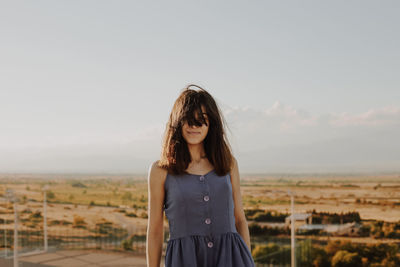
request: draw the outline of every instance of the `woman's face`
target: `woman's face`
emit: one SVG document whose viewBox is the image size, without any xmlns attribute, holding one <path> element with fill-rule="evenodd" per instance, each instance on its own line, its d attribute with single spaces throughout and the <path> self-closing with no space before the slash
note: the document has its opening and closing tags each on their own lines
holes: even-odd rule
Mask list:
<svg viewBox="0 0 400 267">
<path fill-rule="evenodd" d="M 188 144 L 198 144 L 202 142 L 205 138 L 207 135 L 209 127 L 209 120 L 204 107 L 203 105 L 201 108 L 205 119 L 207 123 L 207 126 L 206 124 L 202 124 L 202 126 L 197 126 L 195 125 L 189 126 L 187 122 L 184 122 L 183 126 L 182 127 L 182 135 Z M 199 115 L 198 117 L 196 113 L 196 119 L 199 119 Z"/>
</svg>

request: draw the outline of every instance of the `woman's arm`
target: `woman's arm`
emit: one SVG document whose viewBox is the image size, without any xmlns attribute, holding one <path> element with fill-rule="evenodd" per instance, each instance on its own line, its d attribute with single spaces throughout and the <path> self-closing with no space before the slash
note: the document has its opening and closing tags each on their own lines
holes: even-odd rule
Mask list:
<svg viewBox="0 0 400 267">
<path fill-rule="evenodd" d="M 238 165 L 236 158 L 233 158 L 233 166 L 231 172 L 230 171 L 234 203 L 234 207 L 235 223 L 237 230 L 242 237 L 246 243 L 251 253 L 250 235 L 247 222 L 243 208 L 242 204 L 242 200 L 240 186 L 240 179 Z"/>
<path fill-rule="evenodd" d="M 149 170 L 148 179 L 148 219 L 147 232 L 146 247 L 147 267 L 160 267 L 161 257 L 162 253 L 164 232 L 163 223 L 163 211 L 164 193 L 165 171 L 157 166 L 157 161 L 151 165 Z"/>
</svg>

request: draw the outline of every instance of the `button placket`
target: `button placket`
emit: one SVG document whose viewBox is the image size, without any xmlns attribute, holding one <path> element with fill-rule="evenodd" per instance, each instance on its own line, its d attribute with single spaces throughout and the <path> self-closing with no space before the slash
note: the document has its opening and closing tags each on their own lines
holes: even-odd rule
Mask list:
<svg viewBox="0 0 400 267">
<path fill-rule="evenodd" d="M 203 175 L 203 180 L 205 185 L 205 189 L 203 192 L 203 201 L 207 202 L 206 209 L 206 213 L 204 217 L 203 221 L 207 226 L 207 237 L 208 235 L 207 242 L 207 246 L 210 248 L 212 248 L 214 244 L 213 242 L 212 227 L 211 208 L 209 204 L 210 196 L 210 186 L 209 186 L 207 177 L 204 177 Z"/>
</svg>

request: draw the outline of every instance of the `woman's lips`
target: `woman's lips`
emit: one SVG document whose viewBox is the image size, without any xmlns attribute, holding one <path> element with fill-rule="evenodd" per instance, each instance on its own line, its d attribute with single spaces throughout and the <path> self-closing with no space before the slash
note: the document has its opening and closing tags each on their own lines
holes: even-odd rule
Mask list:
<svg viewBox="0 0 400 267">
<path fill-rule="evenodd" d="M 200 134 L 200 132 L 188 132 L 188 134 Z"/>
</svg>

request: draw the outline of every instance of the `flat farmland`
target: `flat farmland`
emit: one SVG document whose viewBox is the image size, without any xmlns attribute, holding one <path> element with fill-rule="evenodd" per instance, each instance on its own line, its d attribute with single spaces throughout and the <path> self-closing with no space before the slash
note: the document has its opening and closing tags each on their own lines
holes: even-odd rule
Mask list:
<svg viewBox="0 0 400 267">
<path fill-rule="evenodd" d="M 290 198 L 286 191 L 291 190 L 295 196 L 295 212 L 306 212 L 314 210 L 317 212 L 342 213 L 357 211 L 363 220 L 381 220 L 391 222 L 400 221 L 400 175 L 391 175 L 359 175 L 343 176 L 339 175 L 333 176 L 328 175 L 318 176 L 300 176 L 302 175 L 278 177 L 280 176 L 249 176 L 242 178 L 242 190 L 244 205 L 250 208 L 257 208 L 282 212 L 290 212 Z"/>
<path fill-rule="evenodd" d="M 131 175 L 33 174 L 1 174 L 0 179 L 0 195 L 4 196 L 6 189 L 13 189 L 20 200 L 17 207 L 21 217 L 27 220 L 22 223 L 29 227 L 29 215 L 35 212 L 43 212 L 43 194 L 42 187 L 47 184 L 49 188 L 47 195 L 48 202 L 47 213 L 50 229 L 62 229 L 71 227 L 82 219 L 87 228 L 94 227 L 96 223 L 107 221 L 119 226 L 123 226 L 134 231 L 144 231 L 147 224 L 147 181 L 145 175 Z M 313 210 L 317 212 L 343 213 L 357 211 L 363 220 L 381 220 L 391 222 L 400 221 L 400 175 L 385 175 L 252 175 L 241 174 L 241 188 L 245 210 L 257 208 L 268 210 L 274 210 L 283 213 L 290 212 L 290 198 L 286 191 L 291 190 L 295 195 L 295 212 L 309 212 Z M 3 201 L 0 205 L 1 218 L 9 220 L 9 224 L 1 224 L 1 228 L 11 228 L 13 216 L 12 207 Z M 168 225 L 165 216 L 165 229 Z"/>
</svg>

